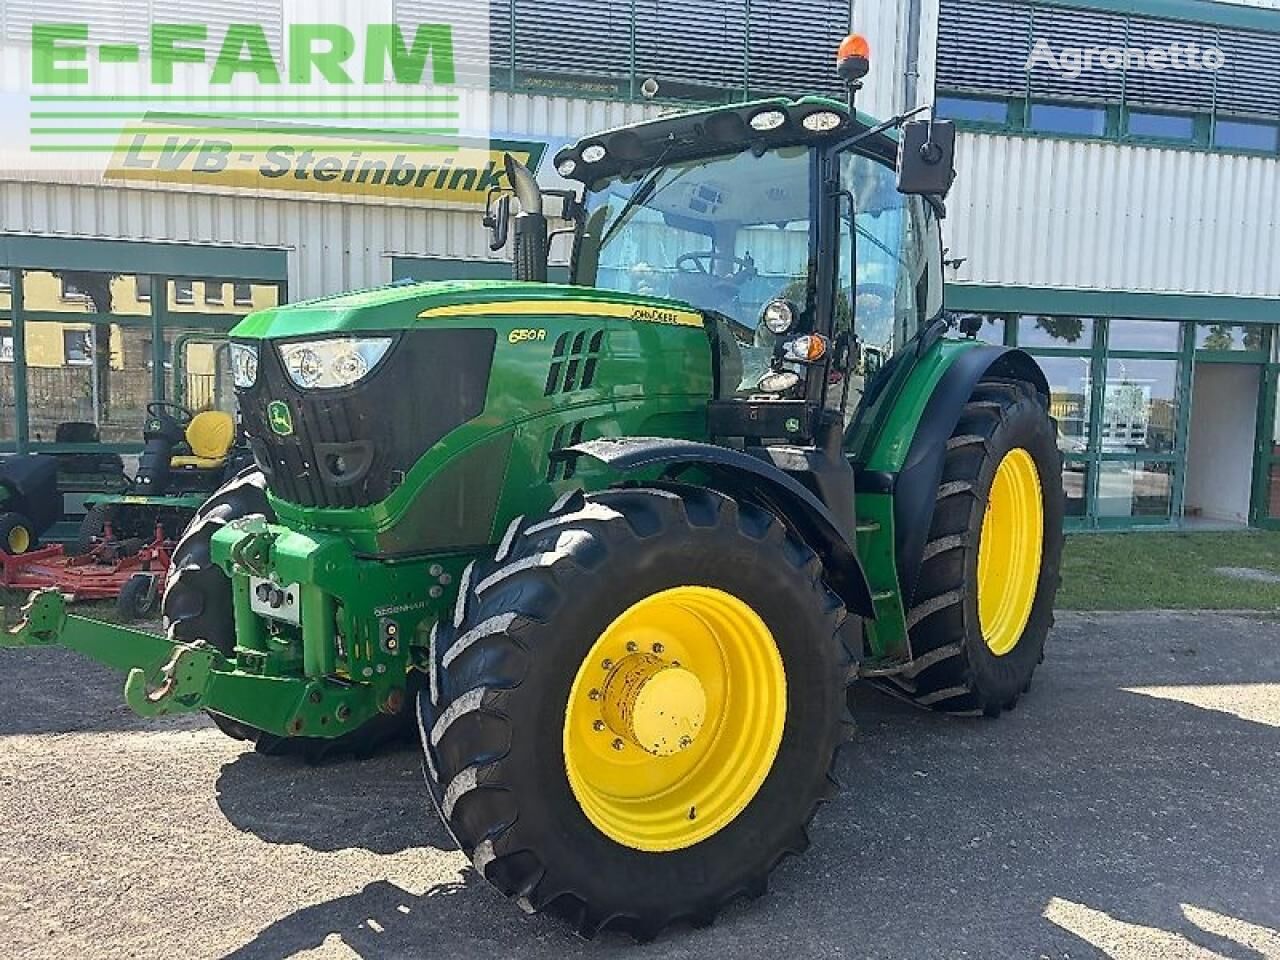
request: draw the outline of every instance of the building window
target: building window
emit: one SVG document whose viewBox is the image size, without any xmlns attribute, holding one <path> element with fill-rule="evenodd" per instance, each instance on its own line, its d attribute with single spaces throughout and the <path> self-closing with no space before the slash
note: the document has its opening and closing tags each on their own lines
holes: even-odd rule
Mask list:
<svg viewBox="0 0 1280 960">
<path fill-rule="evenodd" d="M 1167 519 L 1171 517 L 1174 464 L 1166 462 L 1105 462 L 1100 463 L 1097 503 L 1098 517 L 1141 518 L 1160 518 Z"/>
<path fill-rule="evenodd" d="M 943 96 L 939 98 L 936 105 L 937 115 L 947 119 L 998 125 L 1008 124 L 1009 104 L 1005 99 L 983 99 L 964 97 Z"/>
<path fill-rule="evenodd" d="M 1178 421 L 1177 387 L 1179 360 L 1113 358 L 1108 360 L 1100 436 L 1103 453 L 1168 454 L 1174 452 Z"/>
<path fill-rule="evenodd" d="M 179 305 L 191 305 L 195 303 L 194 286 L 193 280 L 187 279 L 176 279 L 173 281 L 174 287 L 174 302 Z"/>
<path fill-rule="evenodd" d="M 1215 126 L 1214 137 L 1214 146 L 1221 148 L 1273 153 L 1280 149 L 1280 127 L 1273 124 L 1228 120 L 1219 120 Z"/>
<path fill-rule="evenodd" d="M 220 281 L 206 279 L 203 283 L 204 293 L 204 302 L 209 305 L 220 306 L 224 304 L 224 290 L 225 284 Z"/>
<path fill-rule="evenodd" d="M 1181 323 L 1164 321 L 1121 319 L 1111 319 L 1109 323 L 1108 350 L 1116 351 L 1177 352 L 1180 348 Z"/>
<path fill-rule="evenodd" d="M 149 275 L 136 275 L 135 279 L 136 299 L 140 302 L 150 302 L 152 294 L 152 277 Z"/>
<path fill-rule="evenodd" d="M 1267 329 L 1264 325 L 1246 324 L 1221 324 L 1199 324 L 1196 329 L 1196 350 L 1212 352 L 1263 352 L 1266 348 Z"/>
<path fill-rule="evenodd" d="M 89 299 L 88 294 L 77 286 L 74 282 L 66 279 L 65 277 L 59 276 L 60 287 L 61 287 L 60 297 L 63 301 L 72 302 L 82 302 Z"/>
<path fill-rule="evenodd" d="M 1087 462 L 1068 462 L 1064 463 L 1063 481 L 1066 496 L 1065 515 L 1069 517 L 1084 518 L 1087 514 L 1087 505 L 1091 465 Z"/>
<path fill-rule="evenodd" d="M 1102 137 L 1159 141 L 1172 146 L 1199 147 L 1275 154 L 1280 148 L 1280 133 L 1273 119 L 1280 99 L 1280 76 L 1273 67 L 1280 57 L 1280 36 L 1274 32 L 1274 14 L 1263 10 L 1216 15 L 1218 4 L 1143 4 L 1095 3 L 1084 0 L 940 0 L 937 48 L 937 87 L 941 97 L 1008 101 L 1010 130 L 1028 129 L 1066 137 Z M 990 126 L 991 115 L 972 117 L 956 111 L 954 120 Z M 974 56 L 973 40 L 976 26 L 982 36 L 982 56 Z M 1072 106 L 1097 108 L 1092 115 L 1066 112 Z M 1171 69 L 1173 56 L 1189 63 L 1191 69 Z M 1212 68 L 1210 51 L 1221 57 L 1220 70 Z M 1150 55 L 1159 50 L 1168 52 L 1164 62 Z M 1215 121 L 1222 132 L 1210 137 Z M 1109 52 L 1113 50 L 1129 52 L 1121 58 Z M 1149 14 L 1140 8 L 1161 6 Z"/>
<path fill-rule="evenodd" d="M 0 268 L 0 293 L 8 293 L 12 290 L 10 270 L 4 268 Z"/>
<path fill-rule="evenodd" d="M 1048 316 L 1026 315 L 1018 319 L 1018 344 L 1022 347 L 1051 347 L 1087 350 L 1093 346 L 1095 322 L 1092 318 L 1073 316 Z"/>
<path fill-rule="evenodd" d="M 64 362 L 68 365 L 90 365 L 93 361 L 93 336 L 90 330 L 63 330 L 63 342 Z"/>
<path fill-rule="evenodd" d="M 1192 142 L 1195 138 L 1195 120 L 1193 116 L 1154 112 L 1132 111 L 1128 115 L 1127 133 L 1131 136 L 1164 140 Z"/>
<path fill-rule="evenodd" d="M 1039 356 L 1037 362 L 1045 373 L 1050 385 L 1050 412 L 1057 422 L 1059 448 L 1065 453 L 1083 454 L 1089 450 L 1092 401 L 1092 372 L 1091 359 L 1087 356 Z"/>
<path fill-rule="evenodd" d="M 1028 127 L 1031 131 L 1081 136 L 1100 137 L 1106 133 L 1107 112 L 1104 108 L 1055 104 L 1036 103 L 1031 105 Z"/>
<path fill-rule="evenodd" d="M 0 337 L 0 362 L 5 363 L 12 363 L 14 360 L 14 342 L 12 334 L 5 334 Z"/>
<path fill-rule="evenodd" d="M 640 98 L 642 84 L 650 78 L 659 84 L 658 98 L 723 102 L 773 94 L 844 94 L 829 61 L 851 25 L 849 0 L 808 0 L 799 7 L 784 0 L 729 0 L 725 2 L 632 3 L 627 0 L 600 0 L 566 5 L 545 0 L 505 0 L 488 4 L 488 50 L 465 53 L 466 39 L 458 49 L 459 59 L 484 60 L 485 73 L 500 83 L 542 92 L 567 91 L 614 98 Z M 407 27 L 438 17 L 435 5 L 421 0 L 394 0 L 393 20 Z"/>
<path fill-rule="evenodd" d="M 233 301 L 235 306 L 253 306 L 254 301 L 252 284 L 248 283 L 235 283 L 233 286 Z"/>
</svg>

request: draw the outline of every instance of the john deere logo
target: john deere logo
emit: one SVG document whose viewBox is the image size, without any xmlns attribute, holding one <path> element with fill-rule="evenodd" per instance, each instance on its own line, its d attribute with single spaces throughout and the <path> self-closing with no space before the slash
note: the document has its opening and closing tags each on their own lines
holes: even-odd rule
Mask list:
<svg viewBox="0 0 1280 960">
<path fill-rule="evenodd" d="M 273 432 L 282 437 L 293 435 L 294 429 L 291 412 L 287 404 L 281 401 L 272 401 L 268 406 L 267 411 L 269 424 Z"/>
</svg>

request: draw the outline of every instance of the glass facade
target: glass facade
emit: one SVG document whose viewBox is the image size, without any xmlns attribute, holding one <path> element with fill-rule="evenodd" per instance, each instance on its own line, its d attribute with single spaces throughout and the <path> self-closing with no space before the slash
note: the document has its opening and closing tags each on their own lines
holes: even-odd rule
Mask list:
<svg viewBox="0 0 1280 960">
<path fill-rule="evenodd" d="M 150 276 L 119 273 L 6 268 L 0 265 L 5 284 L 0 290 L 0 451 L 58 452 L 60 448 L 90 445 L 128 452 L 142 448 L 146 405 L 157 399 L 173 400 L 194 410 L 235 409 L 225 334 L 245 313 L 281 304 L 285 292 L 279 281 L 245 281 L 239 278 L 168 279 L 163 297 Z"/>
<path fill-rule="evenodd" d="M 1276 393 L 1280 362 L 1265 366 L 1274 351 L 1280 351 L 1280 338 L 1269 325 L 1206 321 L 1197 322 L 1120 317 L 986 313 L 982 339 L 1020 347 L 1034 356 L 1049 381 L 1051 413 L 1057 422 L 1059 447 L 1063 454 L 1068 526 L 1075 529 L 1104 529 L 1151 525 L 1173 526 L 1182 522 L 1187 482 L 1193 389 L 1198 365 L 1247 364 L 1251 371 L 1274 369 L 1267 389 Z M 1258 437 L 1263 442 L 1254 485 L 1255 521 L 1280 520 L 1280 398 L 1259 408 L 1263 416 Z M 1252 407 L 1241 413 L 1254 416 Z"/>
</svg>

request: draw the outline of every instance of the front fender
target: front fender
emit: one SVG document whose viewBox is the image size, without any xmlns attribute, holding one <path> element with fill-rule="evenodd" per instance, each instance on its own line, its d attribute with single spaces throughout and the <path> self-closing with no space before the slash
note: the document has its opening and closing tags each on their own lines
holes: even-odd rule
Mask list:
<svg viewBox="0 0 1280 960">
<path fill-rule="evenodd" d="M 1047 400 L 1050 390 L 1044 374 L 1031 356 L 1022 351 L 1003 347 L 983 345 L 959 353 L 935 385 L 917 426 L 901 468 L 892 480 L 898 573 L 904 602 L 911 605 L 933 516 L 938 488 L 941 482 L 948 440 L 958 424 L 964 408 L 978 383 L 988 377 L 1024 380 L 1032 383 Z"/>
<path fill-rule="evenodd" d="M 818 554 L 826 569 L 826 579 L 851 612 L 872 620 L 875 616 L 870 587 L 854 548 L 827 507 L 806 487 L 772 464 L 737 450 L 704 443 L 666 438 L 627 438 L 590 441 L 569 447 L 557 454 L 562 457 L 584 456 L 598 461 L 620 474 L 662 467 L 664 479 L 675 480 L 691 469 L 699 469 L 710 478 L 710 487 L 739 500 L 754 503 L 776 514 Z"/>
</svg>

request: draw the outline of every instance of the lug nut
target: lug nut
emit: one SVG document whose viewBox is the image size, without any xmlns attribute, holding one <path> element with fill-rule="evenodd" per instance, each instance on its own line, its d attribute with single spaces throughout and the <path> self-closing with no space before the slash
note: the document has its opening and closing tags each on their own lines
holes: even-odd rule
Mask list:
<svg viewBox="0 0 1280 960">
<path fill-rule="evenodd" d="M 593 729 L 597 732 L 602 732 L 605 730 L 606 726 L 605 722 L 602 720 L 596 720 L 593 724 Z"/>
<path fill-rule="evenodd" d="M 612 669 L 614 665 L 612 659 L 605 659 L 602 664 L 602 668 L 607 671 Z"/>
<path fill-rule="evenodd" d="M 633 653 L 637 652 L 638 648 L 638 644 L 633 641 L 626 643 L 626 648 L 629 653 Z"/>
<path fill-rule="evenodd" d="M 590 700 L 595 701 L 599 700 L 601 695 L 599 690 L 593 689 L 589 691 L 588 696 Z"/>
<path fill-rule="evenodd" d="M 624 741 L 620 738 L 615 738 L 612 744 L 613 748 L 617 751 L 623 750 L 624 746 Z"/>
<path fill-rule="evenodd" d="M 654 654 L 659 654 L 663 653 L 665 648 L 662 643 L 654 643 L 651 649 Z"/>
</svg>

